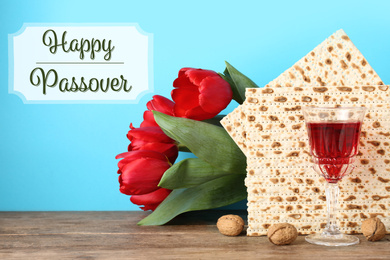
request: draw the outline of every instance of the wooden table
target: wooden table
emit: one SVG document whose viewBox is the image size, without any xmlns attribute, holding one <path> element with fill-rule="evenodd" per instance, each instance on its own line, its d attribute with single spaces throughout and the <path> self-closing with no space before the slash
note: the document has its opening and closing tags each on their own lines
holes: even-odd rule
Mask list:
<svg viewBox="0 0 390 260">
<path fill-rule="evenodd" d="M 328 247 L 312 245 L 305 242 L 304 237 L 300 236 L 291 246 L 276 246 L 270 243 L 266 237 L 248 237 L 243 234 L 237 237 L 228 237 L 220 234 L 215 225 L 218 218 L 222 215 L 229 213 L 238 214 L 245 218 L 245 211 L 234 212 L 210 211 L 202 211 L 183 214 L 164 226 L 139 226 L 135 224 L 149 213 L 128 211 L 130 212 L 0 212 L 0 259 L 76 259 L 80 258 L 93 259 L 257 259 L 309 259 L 313 260 L 324 259 L 390 259 L 390 235 L 378 242 L 368 242 L 363 236 L 359 235 L 361 241 L 359 245 L 344 247 Z"/>
</svg>

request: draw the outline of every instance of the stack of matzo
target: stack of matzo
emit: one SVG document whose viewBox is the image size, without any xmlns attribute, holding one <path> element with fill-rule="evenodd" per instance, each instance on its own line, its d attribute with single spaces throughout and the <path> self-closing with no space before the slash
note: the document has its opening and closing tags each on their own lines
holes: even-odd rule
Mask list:
<svg viewBox="0 0 390 260">
<path fill-rule="evenodd" d="M 338 216 L 342 230 L 348 233 L 360 232 L 361 220 L 378 215 L 389 229 L 390 225 L 390 139 L 390 92 L 344 32 L 340 30 L 331 36 L 293 66 L 263 88 L 255 89 L 247 89 L 245 102 L 222 120 L 222 124 L 247 156 L 247 177 L 245 183 L 248 190 L 248 229 L 246 233 L 250 236 L 265 235 L 269 226 L 275 223 L 286 222 L 296 225 L 301 235 L 320 231 L 326 223 L 326 209 L 324 189 L 325 180 L 317 175 L 310 167 L 310 157 L 307 135 L 301 108 L 306 105 L 329 106 L 365 106 L 369 109 L 363 125 L 360 152 L 357 161 L 358 168 L 340 183 L 341 190 L 340 205 Z"/>
</svg>

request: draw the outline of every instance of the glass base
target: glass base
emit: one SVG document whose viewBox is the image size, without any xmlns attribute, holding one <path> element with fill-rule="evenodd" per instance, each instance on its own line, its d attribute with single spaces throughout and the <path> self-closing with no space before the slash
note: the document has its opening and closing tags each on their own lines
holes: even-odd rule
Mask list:
<svg viewBox="0 0 390 260">
<path fill-rule="evenodd" d="M 359 243 L 359 238 L 356 237 L 351 235 L 347 235 L 342 233 L 335 235 L 328 234 L 324 233 L 316 234 L 309 235 L 305 237 L 305 240 L 310 243 L 318 245 L 331 246 L 347 246 L 354 245 Z"/>
</svg>

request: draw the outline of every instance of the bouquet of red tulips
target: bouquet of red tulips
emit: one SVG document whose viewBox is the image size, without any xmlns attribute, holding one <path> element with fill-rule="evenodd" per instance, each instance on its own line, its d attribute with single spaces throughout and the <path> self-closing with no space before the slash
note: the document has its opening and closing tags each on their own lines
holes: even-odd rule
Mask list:
<svg viewBox="0 0 390 260">
<path fill-rule="evenodd" d="M 184 68 L 179 71 L 178 78 L 173 82 L 172 101 L 162 96 L 154 96 L 152 100 L 147 103 L 147 109 L 143 116 L 144 120 L 138 129 L 131 124 L 127 136 L 130 141 L 127 152 L 117 155 L 119 172 L 120 193 L 131 195 L 130 199 L 134 204 L 141 205 L 142 210 L 150 210 L 154 212 L 138 223 L 142 225 L 162 225 L 181 213 L 191 211 L 209 209 L 225 206 L 245 199 L 247 195 L 244 183 L 246 171 L 246 157 L 219 123 L 222 116 L 218 114 L 234 99 L 241 105 L 245 98 L 245 88 L 257 87 L 256 84 L 233 67 L 227 62 L 225 72 L 219 74 L 210 70 Z M 197 158 L 187 158 L 175 164 L 179 151 L 193 153 Z"/>
</svg>

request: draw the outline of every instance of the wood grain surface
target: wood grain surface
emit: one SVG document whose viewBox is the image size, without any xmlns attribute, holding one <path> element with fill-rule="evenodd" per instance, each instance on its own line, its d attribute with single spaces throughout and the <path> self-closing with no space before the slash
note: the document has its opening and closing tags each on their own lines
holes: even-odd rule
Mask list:
<svg viewBox="0 0 390 260">
<path fill-rule="evenodd" d="M 378 242 L 368 242 L 362 235 L 358 235 L 361 241 L 359 245 L 344 247 L 327 247 L 308 244 L 301 235 L 293 244 L 286 246 L 276 246 L 270 243 L 266 237 L 247 237 L 244 232 L 238 237 L 228 237 L 219 233 L 215 225 L 218 218 L 225 214 L 237 214 L 246 219 L 246 211 L 219 211 L 215 210 L 194 212 L 183 214 L 164 226 L 137 226 L 137 222 L 150 213 L 137 211 L 122 212 L 0 212 L 0 259 L 301 259 L 390 259 L 390 235 Z"/>
</svg>

